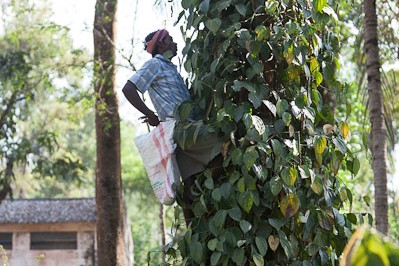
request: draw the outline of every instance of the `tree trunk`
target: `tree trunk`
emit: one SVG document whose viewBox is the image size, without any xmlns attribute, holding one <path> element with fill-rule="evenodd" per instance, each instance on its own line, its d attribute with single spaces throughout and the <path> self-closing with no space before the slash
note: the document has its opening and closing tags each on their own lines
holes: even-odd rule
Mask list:
<svg viewBox="0 0 399 266">
<path fill-rule="evenodd" d="M 160 223 L 161 242 L 162 252 L 162 265 L 166 265 L 166 254 L 164 251 L 164 249 L 166 245 L 166 237 L 165 218 L 165 212 L 164 207 L 161 203 L 160 205 L 159 213 Z"/>
<path fill-rule="evenodd" d="M 373 161 L 372 165 L 374 173 L 375 197 L 375 217 L 377 230 L 386 235 L 388 232 L 388 215 L 387 192 L 387 165 L 386 131 L 384 123 L 383 98 L 382 93 L 380 73 L 380 64 L 378 42 L 377 25 L 376 0 L 364 0 L 365 24 L 365 34 L 366 62 L 367 72 L 369 101 L 371 129 L 371 149 L 373 156 Z"/>
<path fill-rule="evenodd" d="M 97 257 L 99 266 L 127 265 L 124 243 L 124 223 L 123 216 L 124 212 L 121 189 L 120 135 L 120 122 L 119 118 L 117 96 L 114 90 L 115 70 L 115 51 L 114 46 L 115 32 L 114 27 L 116 23 L 115 19 L 117 0 L 96 0 L 93 36 L 94 38 L 94 51 L 95 67 L 94 71 L 95 79 L 95 83 L 94 87 L 96 96 L 95 108 L 96 113 L 95 118 L 96 126 L 97 148 L 96 177 L 96 199 L 97 221 Z"/>
</svg>

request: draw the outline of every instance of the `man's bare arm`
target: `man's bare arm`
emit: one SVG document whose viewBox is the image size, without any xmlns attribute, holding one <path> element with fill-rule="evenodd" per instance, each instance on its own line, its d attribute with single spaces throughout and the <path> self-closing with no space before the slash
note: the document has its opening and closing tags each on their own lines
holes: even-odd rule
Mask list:
<svg viewBox="0 0 399 266">
<path fill-rule="evenodd" d="M 147 119 L 148 123 L 152 126 L 157 126 L 160 122 L 158 117 L 153 111 L 148 108 L 142 100 L 137 91 L 137 88 L 135 84 L 129 81 L 127 81 L 127 82 L 123 88 L 122 91 L 129 102 L 138 110 L 147 117 Z"/>
</svg>

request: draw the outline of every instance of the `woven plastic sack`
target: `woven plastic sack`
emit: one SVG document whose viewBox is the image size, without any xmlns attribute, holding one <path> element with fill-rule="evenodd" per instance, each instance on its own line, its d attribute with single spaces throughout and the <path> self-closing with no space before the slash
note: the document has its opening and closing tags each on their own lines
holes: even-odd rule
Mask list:
<svg viewBox="0 0 399 266">
<path fill-rule="evenodd" d="M 176 147 L 173 137 L 173 133 L 176 120 L 168 120 L 161 123 L 150 132 L 136 137 L 134 140 L 148 175 L 152 188 L 158 200 L 165 205 L 171 205 L 175 202 L 176 194 L 174 187 L 180 186 L 180 172 L 176 160 L 174 152 Z"/>
</svg>

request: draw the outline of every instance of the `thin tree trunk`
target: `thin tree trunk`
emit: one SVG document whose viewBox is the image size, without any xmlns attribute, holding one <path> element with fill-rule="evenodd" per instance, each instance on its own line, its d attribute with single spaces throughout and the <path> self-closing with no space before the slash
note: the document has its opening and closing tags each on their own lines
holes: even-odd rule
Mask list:
<svg viewBox="0 0 399 266">
<path fill-rule="evenodd" d="M 127 265 L 124 243 L 124 227 L 123 212 L 124 212 L 121 189 L 120 135 L 120 122 L 119 118 L 117 96 L 114 90 L 115 76 L 115 50 L 113 45 L 115 32 L 114 28 L 116 23 L 115 19 L 117 0 L 97 0 L 95 8 L 95 15 L 93 35 L 94 39 L 95 78 L 96 110 L 97 161 L 96 164 L 96 199 L 97 221 L 97 261 L 99 266 Z"/>
<path fill-rule="evenodd" d="M 388 234 L 388 214 L 387 191 L 387 164 L 386 131 L 384 123 L 383 98 L 382 93 L 380 73 L 380 64 L 378 42 L 377 25 L 376 0 L 364 0 L 365 24 L 365 35 L 366 61 L 369 99 L 371 130 L 371 149 L 373 156 L 373 161 L 372 165 L 374 173 L 375 199 L 375 217 L 377 230 L 386 235 Z"/>
<path fill-rule="evenodd" d="M 162 262 L 164 266 L 166 263 L 166 252 L 165 254 L 164 248 L 166 245 L 166 237 L 165 220 L 165 212 L 164 207 L 161 203 L 159 211 L 160 210 L 159 214 L 160 222 L 161 239 L 162 253 Z"/>
</svg>

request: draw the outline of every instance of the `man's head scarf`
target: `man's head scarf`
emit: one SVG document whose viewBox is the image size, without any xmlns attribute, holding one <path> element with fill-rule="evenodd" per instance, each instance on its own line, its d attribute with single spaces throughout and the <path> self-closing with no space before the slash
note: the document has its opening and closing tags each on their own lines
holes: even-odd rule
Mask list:
<svg viewBox="0 0 399 266">
<path fill-rule="evenodd" d="M 166 36 L 168 36 L 169 33 L 168 32 L 166 29 L 161 29 L 163 30 L 158 30 L 154 35 L 151 40 L 149 40 L 146 44 L 146 50 L 148 53 L 153 54 L 154 49 L 155 49 L 158 42 L 162 42 Z"/>
</svg>

